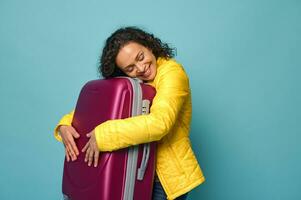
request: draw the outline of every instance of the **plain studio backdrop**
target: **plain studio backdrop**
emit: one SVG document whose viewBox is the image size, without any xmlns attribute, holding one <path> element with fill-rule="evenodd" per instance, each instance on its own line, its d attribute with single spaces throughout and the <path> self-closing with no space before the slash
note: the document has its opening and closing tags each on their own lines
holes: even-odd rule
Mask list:
<svg viewBox="0 0 301 200">
<path fill-rule="evenodd" d="M 135 25 L 153 33 L 166 42 L 177 48 L 177 61 L 182 63 L 189 77 L 192 93 L 193 111 L 191 133 L 192 145 L 207 181 L 189 193 L 189 200 L 301 200 L 301 127 L 300 93 L 301 57 L 301 2 L 296 0 L 276 1 L 258 0 L 142 1 L 123 1 L 37 0 L 0 0 L 0 113 L 1 135 L 0 154 L 1 158 L 0 171 L 0 200 L 30 199 L 61 200 L 61 184 L 64 154 L 64 146 L 53 138 L 53 128 L 62 116 L 74 108 L 80 90 L 84 83 L 90 80 L 99 78 L 96 70 L 100 53 L 106 39 L 113 31 L 122 26 Z"/>
</svg>

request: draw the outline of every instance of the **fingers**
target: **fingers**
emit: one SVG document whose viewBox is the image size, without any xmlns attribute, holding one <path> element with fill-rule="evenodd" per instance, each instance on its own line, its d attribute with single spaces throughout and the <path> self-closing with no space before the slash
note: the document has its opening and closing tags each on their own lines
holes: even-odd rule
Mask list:
<svg viewBox="0 0 301 200">
<path fill-rule="evenodd" d="M 94 136 L 95 132 L 94 128 L 92 131 L 85 135 L 89 138 L 92 138 L 90 137 Z"/>
<path fill-rule="evenodd" d="M 74 139 L 80 137 L 80 136 L 72 126 L 67 126 L 63 128 L 62 129 L 62 136 L 63 140 L 66 150 L 66 158 L 68 162 L 71 159 L 73 161 L 77 159 L 77 155 L 79 155 L 79 152 Z M 97 167 L 99 159 L 99 154 L 100 154 L 96 141 L 94 134 L 94 130 L 87 134 L 87 135 L 90 139 L 82 149 L 81 152 L 86 152 L 84 161 L 88 163 L 88 166 L 91 166 L 92 164 L 96 167 Z"/>
<path fill-rule="evenodd" d="M 97 167 L 100 153 L 98 149 L 94 149 L 90 148 L 89 143 L 90 142 L 88 142 L 83 149 L 83 152 L 86 151 L 84 162 L 88 162 L 88 166 L 91 166 L 92 163 L 94 163 L 94 167 Z M 76 158 L 74 154 L 74 153 L 71 152 L 70 147 L 68 147 L 66 146 L 65 150 L 66 158 L 67 162 L 69 162 L 71 158 L 73 162 Z"/>
<path fill-rule="evenodd" d="M 99 155 L 100 153 L 98 149 L 94 147 L 94 149 L 91 144 L 91 143 L 88 142 L 84 148 L 83 147 L 83 152 L 86 151 L 85 158 L 84 162 L 88 162 L 88 166 L 91 166 L 93 162 L 94 163 L 94 167 L 97 167 L 99 158 Z"/>
<path fill-rule="evenodd" d="M 77 159 L 77 157 L 70 143 L 69 142 L 65 142 L 64 144 L 66 153 L 66 155 L 68 155 L 70 159 L 71 157 L 72 162 L 73 161 Z"/>
<path fill-rule="evenodd" d="M 94 167 L 97 167 L 99 156 L 99 151 L 97 150 L 94 155 Z"/>
<path fill-rule="evenodd" d="M 77 158 L 74 152 L 70 143 L 67 143 L 66 146 L 66 150 L 68 151 L 70 158 L 71 156 L 72 161 L 76 160 Z"/>
<path fill-rule="evenodd" d="M 87 158 L 88 156 L 88 166 L 91 166 L 93 162 L 94 159 L 94 167 L 97 167 L 99 156 L 99 151 L 97 150 L 92 150 L 92 148 L 89 152 Z"/>
<path fill-rule="evenodd" d="M 77 159 L 75 155 L 73 155 L 75 154 L 71 152 L 70 147 L 66 146 L 65 147 L 66 158 L 68 162 L 71 160 L 73 161 Z"/>
<path fill-rule="evenodd" d="M 82 150 L 82 152 L 85 152 L 89 146 L 89 142 L 88 141 Z"/>
<path fill-rule="evenodd" d="M 80 134 L 76 131 L 74 127 L 70 126 L 72 131 L 71 132 L 72 136 L 75 138 L 79 138 L 80 136 Z"/>
<path fill-rule="evenodd" d="M 61 126 L 60 129 L 63 142 L 72 160 L 76 160 L 77 156 L 78 154 L 79 156 L 79 152 L 74 140 L 74 137 L 77 138 L 79 137 L 79 135 L 76 131 L 72 126 Z"/>
<path fill-rule="evenodd" d="M 79 155 L 79 152 L 77 147 L 73 138 L 69 138 L 69 144 L 71 145 L 72 151 L 76 153 L 76 155 Z"/>
<path fill-rule="evenodd" d="M 94 151 L 92 149 L 89 151 L 88 158 L 88 166 L 92 166 L 91 165 L 93 161 L 93 156 L 94 158 L 93 154 L 94 156 Z"/>
<path fill-rule="evenodd" d="M 86 151 L 85 158 L 84 162 L 85 161 L 86 163 L 89 159 L 89 154 L 91 150 L 89 144 L 88 147 Z"/>
<path fill-rule="evenodd" d="M 77 134 L 77 132 L 72 126 L 68 127 L 70 128 L 69 130 L 71 134 L 71 138 L 69 133 L 68 137 L 67 135 L 67 139 L 70 144 L 71 144 L 72 150 L 72 151 L 76 153 L 76 155 L 79 155 L 79 152 L 74 140 L 74 138 L 79 138 L 80 136 L 78 132 Z"/>
<path fill-rule="evenodd" d="M 65 147 L 65 151 L 67 162 L 71 161 L 70 160 L 69 154 L 66 148 Z"/>
</svg>

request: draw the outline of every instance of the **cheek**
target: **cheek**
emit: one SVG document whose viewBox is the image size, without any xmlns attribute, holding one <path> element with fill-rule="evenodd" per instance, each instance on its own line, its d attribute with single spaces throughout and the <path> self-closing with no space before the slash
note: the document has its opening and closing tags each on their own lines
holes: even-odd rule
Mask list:
<svg viewBox="0 0 301 200">
<path fill-rule="evenodd" d="M 126 75 L 130 77 L 135 78 L 136 76 L 135 72 L 129 72 L 131 73 L 127 72 Z"/>
<path fill-rule="evenodd" d="M 146 60 L 149 62 L 152 61 L 152 63 L 155 59 L 152 53 L 148 53 L 146 56 Z"/>
<path fill-rule="evenodd" d="M 153 74 L 156 75 L 156 67 L 153 67 L 152 70 Z"/>
</svg>

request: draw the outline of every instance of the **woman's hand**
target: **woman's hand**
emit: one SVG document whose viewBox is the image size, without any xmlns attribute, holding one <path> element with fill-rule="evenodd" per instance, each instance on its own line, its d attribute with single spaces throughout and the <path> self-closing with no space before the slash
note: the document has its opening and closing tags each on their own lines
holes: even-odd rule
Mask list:
<svg viewBox="0 0 301 200">
<path fill-rule="evenodd" d="M 62 125 L 59 127 L 59 131 L 62 138 L 63 143 L 65 147 L 65 152 L 67 161 L 69 162 L 71 157 L 72 162 L 73 161 L 76 160 L 79 153 L 78 149 L 75 143 L 74 138 L 78 138 L 81 136 L 77 132 L 72 126 Z"/>
<path fill-rule="evenodd" d="M 94 160 L 94 167 L 97 167 L 99 156 L 100 153 L 98 148 L 95 136 L 95 132 L 94 130 L 87 134 L 87 137 L 90 137 L 89 141 L 87 143 L 82 150 L 82 152 L 85 152 L 86 150 L 85 161 L 86 162 L 88 162 L 88 166 L 92 166 L 91 165 Z"/>
</svg>

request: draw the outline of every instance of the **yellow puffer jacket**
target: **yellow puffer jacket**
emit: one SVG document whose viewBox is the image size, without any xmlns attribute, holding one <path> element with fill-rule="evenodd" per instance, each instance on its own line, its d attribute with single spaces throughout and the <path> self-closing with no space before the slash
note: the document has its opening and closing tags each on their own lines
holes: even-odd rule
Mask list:
<svg viewBox="0 0 301 200">
<path fill-rule="evenodd" d="M 191 96 L 188 78 L 182 66 L 172 59 L 157 58 L 157 73 L 155 79 L 149 84 L 156 88 L 156 95 L 153 100 L 150 110 L 150 114 L 137 116 L 125 119 L 109 120 L 99 125 L 95 129 L 95 133 L 98 146 L 100 151 L 112 151 L 130 146 L 154 141 L 158 141 L 157 152 L 156 172 L 166 194 L 168 199 L 174 199 L 191 190 L 205 181 L 202 171 L 192 150 L 189 135 L 192 108 L 191 103 Z M 59 125 L 71 125 L 74 110 L 61 119 L 55 129 L 54 134 L 57 140 L 61 141 L 61 138 L 57 130 Z"/>
</svg>

